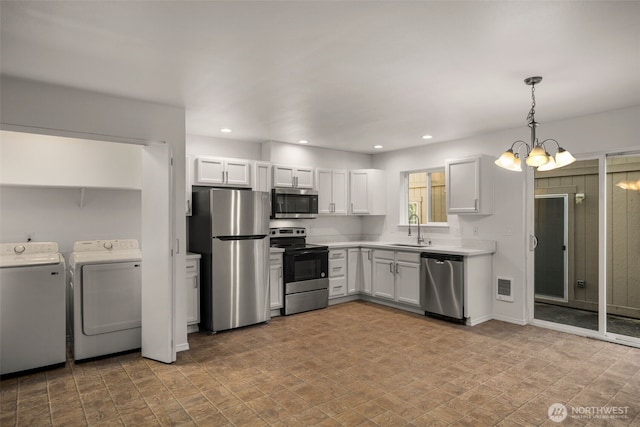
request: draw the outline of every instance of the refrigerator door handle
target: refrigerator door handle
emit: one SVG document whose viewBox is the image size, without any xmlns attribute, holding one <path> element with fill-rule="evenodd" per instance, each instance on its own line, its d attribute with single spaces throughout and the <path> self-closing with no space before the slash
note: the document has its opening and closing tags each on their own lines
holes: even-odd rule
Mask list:
<svg viewBox="0 0 640 427">
<path fill-rule="evenodd" d="M 215 236 L 213 237 L 222 241 L 246 240 L 258 240 L 263 239 L 267 237 L 266 235 L 249 235 L 245 236 Z"/>
</svg>

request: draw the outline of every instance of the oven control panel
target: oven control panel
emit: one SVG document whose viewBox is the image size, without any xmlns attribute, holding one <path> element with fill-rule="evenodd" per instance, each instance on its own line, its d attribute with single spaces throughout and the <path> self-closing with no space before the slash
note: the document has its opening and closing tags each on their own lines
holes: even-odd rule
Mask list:
<svg viewBox="0 0 640 427">
<path fill-rule="evenodd" d="M 278 228 L 270 228 L 270 236 L 273 237 L 306 237 L 306 228 L 302 227 L 280 227 Z"/>
</svg>

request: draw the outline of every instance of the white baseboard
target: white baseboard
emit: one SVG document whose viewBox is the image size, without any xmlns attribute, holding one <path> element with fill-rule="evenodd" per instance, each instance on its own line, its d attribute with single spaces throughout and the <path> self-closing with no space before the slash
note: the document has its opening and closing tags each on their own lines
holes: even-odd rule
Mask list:
<svg viewBox="0 0 640 427">
<path fill-rule="evenodd" d="M 176 352 L 186 351 L 189 350 L 189 344 L 187 343 L 182 343 L 184 344 L 180 344 L 176 345 Z"/>
<path fill-rule="evenodd" d="M 468 321 L 467 326 L 474 326 L 485 322 L 493 319 L 494 318 L 490 315 L 488 315 L 484 316 L 478 317 L 472 320 Z"/>
<path fill-rule="evenodd" d="M 329 299 L 328 304 L 330 306 L 334 305 L 351 301 L 354 301 L 360 299 L 360 298 L 358 294 L 353 294 L 355 295 L 350 295 L 342 297 L 334 298 Z"/>
<path fill-rule="evenodd" d="M 519 325 L 523 326 L 528 324 L 528 322 L 524 319 L 519 319 L 506 316 L 496 315 L 494 315 L 492 319 L 497 320 L 505 322 Z"/>
</svg>

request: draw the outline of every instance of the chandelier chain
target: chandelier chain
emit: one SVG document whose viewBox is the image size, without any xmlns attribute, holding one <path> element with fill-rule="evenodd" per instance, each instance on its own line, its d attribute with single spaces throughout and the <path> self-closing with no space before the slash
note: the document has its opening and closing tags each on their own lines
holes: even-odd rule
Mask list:
<svg viewBox="0 0 640 427">
<path fill-rule="evenodd" d="M 532 103 L 531 108 L 527 116 L 527 122 L 530 122 L 535 121 L 534 115 L 535 113 L 535 108 L 536 104 L 535 97 L 535 84 L 532 84 L 531 93 L 532 91 Z"/>
</svg>

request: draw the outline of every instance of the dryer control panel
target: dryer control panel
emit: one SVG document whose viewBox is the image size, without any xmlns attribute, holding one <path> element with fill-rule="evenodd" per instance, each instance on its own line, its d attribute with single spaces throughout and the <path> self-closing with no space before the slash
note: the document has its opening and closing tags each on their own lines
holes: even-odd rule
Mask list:
<svg viewBox="0 0 640 427">
<path fill-rule="evenodd" d="M 19 255 L 42 254 L 47 254 L 56 253 L 59 251 L 57 242 L 19 242 L 17 243 L 6 243 L 0 244 L 0 256 Z"/>
<path fill-rule="evenodd" d="M 80 241 L 75 242 L 73 248 L 74 252 L 106 251 L 131 250 L 139 249 L 138 241 L 134 239 L 114 239 L 112 240 L 102 240 Z"/>
</svg>

